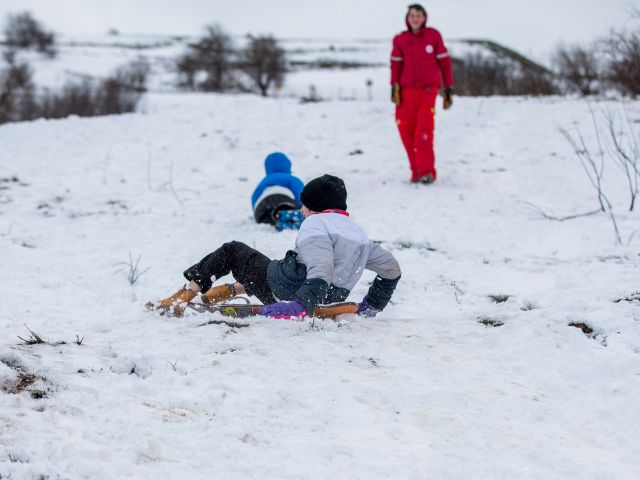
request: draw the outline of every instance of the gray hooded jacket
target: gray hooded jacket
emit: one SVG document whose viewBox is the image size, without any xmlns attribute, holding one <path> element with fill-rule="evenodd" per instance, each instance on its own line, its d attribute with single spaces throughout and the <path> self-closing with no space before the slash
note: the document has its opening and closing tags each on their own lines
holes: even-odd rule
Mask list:
<svg viewBox="0 0 640 480">
<path fill-rule="evenodd" d="M 367 294 L 369 304 L 380 311 L 386 306 L 399 280 L 401 273 L 399 265 L 394 256 L 378 244 L 370 241 L 363 229 L 359 226 L 345 213 L 329 211 L 313 215 L 304 220 L 297 236 L 295 250 L 288 251 L 284 259 L 272 261 L 268 266 L 267 277 L 274 295 L 281 300 L 296 300 L 310 313 L 319 304 L 331 303 L 345 300 L 362 275 L 365 269 L 374 271 L 377 275 Z"/>
</svg>

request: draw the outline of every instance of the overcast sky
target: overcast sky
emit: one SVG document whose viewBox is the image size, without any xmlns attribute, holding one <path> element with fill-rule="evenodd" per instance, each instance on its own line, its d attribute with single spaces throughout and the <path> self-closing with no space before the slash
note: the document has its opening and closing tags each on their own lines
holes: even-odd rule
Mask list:
<svg viewBox="0 0 640 480">
<path fill-rule="evenodd" d="M 269 33 L 279 37 L 350 38 L 389 38 L 403 28 L 403 20 L 408 0 L 196 0 L 0 0 L 0 14 L 2 18 L 9 12 L 29 10 L 50 28 L 58 32 L 70 34 L 87 33 L 103 33 L 112 28 L 127 33 L 199 34 L 205 24 L 217 22 L 232 34 Z M 429 24 L 441 31 L 445 38 L 490 38 L 543 61 L 558 41 L 585 43 L 615 27 L 629 25 L 630 9 L 640 7 L 640 0 L 431 0 L 422 2 L 429 14 Z"/>
</svg>

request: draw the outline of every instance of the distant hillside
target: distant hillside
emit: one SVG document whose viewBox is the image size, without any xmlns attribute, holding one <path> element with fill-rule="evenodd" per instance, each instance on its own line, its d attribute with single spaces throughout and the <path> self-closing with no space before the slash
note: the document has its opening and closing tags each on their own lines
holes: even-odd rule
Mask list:
<svg viewBox="0 0 640 480">
<path fill-rule="evenodd" d="M 67 81 L 88 78 L 104 78 L 121 64 L 141 58 L 149 62 L 151 69 L 148 86 L 151 91 L 173 91 L 178 90 L 175 61 L 198 38 L 193 36 L 147 35 L 111 34 L 72 36 L 59 35 L 58 40 L 59 56 L 55 59 L 44 59 L 34 55 L 26 56 L 34 71 L 36 83 L 44 87 L 59 87 Z M 283 38 L 278 41 L 286 51 L 290 69 L 282 94 L 297 96 L 307 94 L 311 84 L 325 98 L 357 98 L 366 96 L 365 83 L 373 79 L 374 94 L 386 96 L 391 39 L 317 39 Z M 508 47 L 488 39 L 453 39 L 447 41 L 454 63 L 454 73 L 457 93 L 464 95 L 501 95 L 553 93 L 553 77 L 549 69 Z M 235 48 L 242 48 L 247 40 L 245 36 L 233 36 Z"/>
<path fill-rule="evenodd" d="M 552 74 L 552 73 L 549 69 L 514 50 L 508 47 L 491 40 L 485 39 L 459 39 L 458 42 L 472 46 L 477 45 L 485 48 L 499 57 L 512 60 L 541 73 Z"/>
<path fill-rule="evenodd" d="M 481 96 L 492 95 L 545 95 L 559 93 L 558 80 L 553 72 L 546 67 L 510 48 L 488 39 L 459 39 L 448 43 L 453 58 L 455 83 L 457 93 L 463 95 Z"/>
</svg>

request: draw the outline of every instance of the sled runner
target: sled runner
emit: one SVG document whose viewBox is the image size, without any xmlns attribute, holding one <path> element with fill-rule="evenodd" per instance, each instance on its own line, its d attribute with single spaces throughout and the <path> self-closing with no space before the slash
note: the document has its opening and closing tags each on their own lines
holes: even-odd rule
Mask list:
<svg viewBox="0 0 640 480">
<path fill-rule="evenodd" d="M 259 304 L 243 304 L 231 303 L 210 305 L 194 303 L 189 303 L 187 307 L 198 312 L 205 313 L 219 313 L 225 317 L 244 318 L 258 315 L 258 311 L 265 305 Z M 355 314 L 358 308 L 358 304 L 351 302 L 333 304 L 318 306 L 310 317 L 335 319 L 338 315 L 347 314 Z"/>
</svg>

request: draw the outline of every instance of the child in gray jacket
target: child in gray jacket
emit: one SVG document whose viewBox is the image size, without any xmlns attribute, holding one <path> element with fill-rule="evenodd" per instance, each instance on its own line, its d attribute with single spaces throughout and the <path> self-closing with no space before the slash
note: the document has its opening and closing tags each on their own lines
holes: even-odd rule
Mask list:
<svg viewBox="0 0 640 480">
<path fill-rule="evenodd" d="M 180 315 L 188 303 L 201 291 L 206 292 L 201 296 L 203 303 L 217 303 L 244 293 L 256 296 L 264 305 L 259 314 L 276 318 L 300 318 L 313 313 L 316 306 L 345 300 L 366 269 L 377 274 L 366 295 L 358 305 L 358 315 L 374 316 L 387 305 L 400 278 L 401 270 L 394 256 L 378 244 L 369 240 L 364 230 L 350 218 L 346 205 L 347 193 L 344 181 L 332 175 L 324 175 L 309 182 L 304 188 L 300 196 L 303 206 L 301 210 L 305 218 L 298 233 L 295 249 L 287 252 L 284 259 L 272 260 L 256 250 L 240 242 L 228 242 L 185 271 L 184 276 L 190 283 L 171 296 L 152 305 L 156 308 L 171 309 L 174 314 Z M 235 277 L 236 283 L 212 287 L 212 278 L 217 279 L 230 273 Z"/>
</svg>

